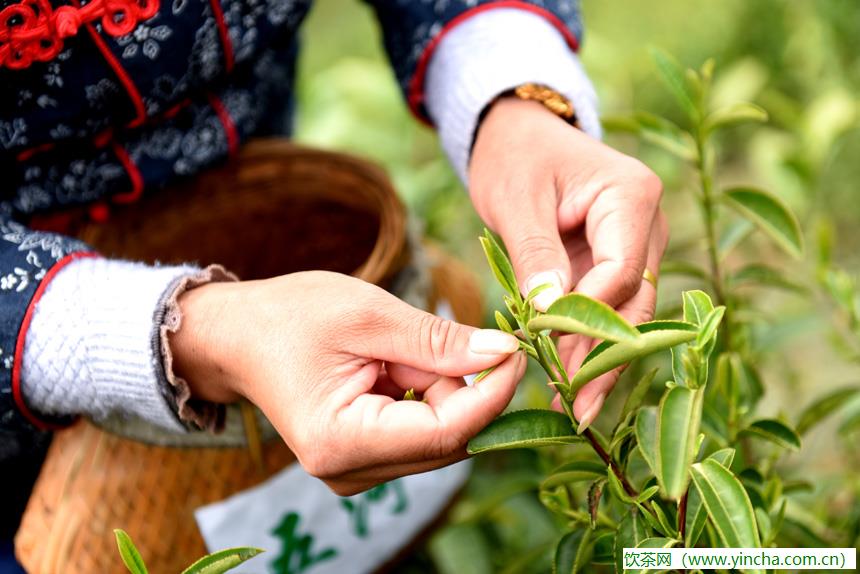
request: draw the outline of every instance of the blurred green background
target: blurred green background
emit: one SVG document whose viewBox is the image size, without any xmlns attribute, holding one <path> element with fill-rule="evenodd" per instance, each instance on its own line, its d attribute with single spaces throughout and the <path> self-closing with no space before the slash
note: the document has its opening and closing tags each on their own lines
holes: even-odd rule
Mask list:
<svg viewBox="0 0 860 574">
<path fill-rule="evenodd" d="M 720 184 L 753 184 L 774 192 L 795 210 L 807 234 L 807 260 L 794 262 L 773 253 L 773 261 L 789 279 L 811 287 L 809 293 L 762 297 L 758 307 L 767 317 L 767 332 L 758 334 L 761 344 L 779 348 L 762 368 L 767 391 L 765 415 L 793 415 L 823 391 L 860 380 L 860 362 L 832 339 L 837 313 L 815 286 L 816 233 L 824 223 L 836 232 L 835 260 L 852 275 L 860 266 L 860 109 L 860 6 L 856 0 L 721 0 L 629 0 L 622 2 L 582 1 L 586 32 L 582 57 L 598 91 L 603 115 L 628 114 L 634 110 L 645 110 L 683 121 L 655 75 L 648 48 L 656 45 L 675 55 L 685 65 L 696 67 L 712 56 L 717 64 L 714 104 L 752 101 L 769 111 L 769 124 L 730 130 L 720 143 Z M 417 123 L 408 112 L 382 50 L 379 31 L 370 8 L 357 0 L 317 0 L 304 30 L 298 94 L 297 139 L 310 144 L 349 151 L 384 164 L 412 213 L 423 223 L 425 232 L 479 271 L 485 269 L 477 238 L 482 227 L 465 193 L 443 158 L 433 132 Z M 453 513 L 452 524 L 402 567 L 402 571 L 486 572 L 505 567 L 512 571 L 540 571 L 540 546 L 557 534 L 551 519 L 533 497 L 515 495 L 517 475 L 540 471 L 541 461 L 526 451 L 505 457 L 480 459 L 467 497 Z M 664 179 L 664 205 L 673 233 L 668 257 L 700 258 L 701 217 L 690 197 L 691 174 L 667 154 L 628 137 L 608 136 L 607 142 L 645 161 Z M 853 480 L 848 489 L 857 492 L 858 450 L 837 445 L 834 424 L 823 426 L 806 439 L 802 453 L 790 456 L 786 464 L 813 479 L 819 496 L 833 484 Z M 672 315 L 685 281 L 669 278 L 661 282 L 660 314 Z M 458 560 L 455 539 L 477 549 L 489 541 L 506 550 L 482 563 L 477 550 L 469 553 L 469 570 Z M 549 393 L 537 377 L 522 387 L 516 404 L 544 406 Z M 492 514 L 492 535 L 477 539 L 465 525 Z M 826 521 L 839 503 L 837 499 L 819 504 L 810 521 Z M 501 302 L 499 289 L 484 275 L 489 311 Z M 494 499 L 472 495 L 489 490 L 501 492 Z M 518 570 L 517 556 L 526 566 Z"/>
</svg>

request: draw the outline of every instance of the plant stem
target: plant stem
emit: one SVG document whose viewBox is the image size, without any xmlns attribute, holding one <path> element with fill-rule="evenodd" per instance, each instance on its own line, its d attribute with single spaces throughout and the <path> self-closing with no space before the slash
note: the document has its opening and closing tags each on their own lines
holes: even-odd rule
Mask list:
<svg viewBox="0 0 860 574">
<path fill-rule="evenodd" d="M 609 453 L 607 453 L 599 443 L 596 437 L 589 428 L 583 432 L 583 435 L 590 444 L 592 448 L 596 453 L 611 469 L 622 485 L 626 493 L 632 497 L 638 496 L 638 492 L 631 485 L 612 459 Z"/>
<path fill-rule="evenodd" d="M 725 344 L 727 349 L 732 350 L 732 330 L 729 304 L 724 283 L 724 274 L 720 260 L 716 228 L 716 213 L 713 189 L 713 175 L 706 159 L 707 155 L 707 144 L 706 137 L 699 128 L 695 134 L 698 157 L 696 167 L 700 180 L 702 213 L 705 226 L 708 256 L 710 269 L 710 282 L 718 305 L 722 305 L 726 307 L 724 318 L 725 330 L 724 328 Z"/>
</svg>

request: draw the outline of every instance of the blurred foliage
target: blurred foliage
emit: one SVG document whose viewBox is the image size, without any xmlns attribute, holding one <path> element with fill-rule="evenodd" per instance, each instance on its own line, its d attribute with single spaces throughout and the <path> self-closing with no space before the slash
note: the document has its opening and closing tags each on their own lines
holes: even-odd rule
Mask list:
<svg viewBox="0 0 860 574">
<path fill-rule="evenodd" d="M 860 160 L 860 17 L 856 0 L 755 0 L 629 0 L 623 3 L 582 0 L 586 31 L 582 57 L 600 95 L 603 114 L 618 115 L 641 109 L 684 122 L 656 78 L 647 47 L 659 46 L 693 68 L 713 56 L 718 71 L 712 99 L 715 107 L 752 100 L 769 112 L 769 124 L 730 130 L 717 142 L 723 161 L 719 185 L 750 184 L 770 189 L 799 214 L 809 247 L 822 243 L 827 258 L 811 248 L 803 262 L 774 258 L 784 279 L 810 289 L 804 296 L 790 290 L 764 298 L 748 287 L 767 326 L 752 335 L 754 345 L 769 345 L 761 365 L 767 412 L 792 418 L 822 394 L 857 382 L 860 372 L 856 351 L 857 273 L 860 268 Z M 304 30 L 298 89 L 297 139 L 310 144 L 349 151 L 373 159 L 386 167 L 407 205 L 428 233 L 479 271 L 484 269 L 477 237 L 482 229 L 465 193 L 440 152 L 433 132 L 410 117 L 386 60 L 371 9 L 356 0 L 317 0 Z M 527 450 L 479 458 L 472 481 L 450 518 L 461 535 L 443 530 L 400 571 L 426 572 L 429 563 L 446 573 L 446 556 L 479 533 L 493 550 L 491 564 L 476 563 L 474 571 L 544 572 L 552 545 L 552 518 L 525 484 L 548 471 L 546 460 Z M 826 422 L 805 436 L 803 450 L 780 461 L 812 484 L 796 494 L 811 510 L 788 517 L 785 527 L 810 546 L 823 543 L 829 531 L 859 534 L 860 512 L 856 502 L 860 487 L 860 454 L 855 446 L 859 424 L 848 424 L 860 408 L 855 398 L 843 419 Z M 666 189 L 664 204 L 673 232 L 668 257 L 676 260 L 681 253 L 698 264 L 705 261 L 697 206 L 681 189 L 689 187 L 694 174 L 659 149 L 632 137 L 611 135 L 606 141 L 649 164 L 663 179 Z M 517 399 L 518 406 L 545 406 L 549 394 L 536 372 L 531 385 L 523 385 Z M 767 248 L 753 240 L 752 247 L 734 251 L 732 265 L 769 256 Z M 661 284 L 661 300 L 676 304 L 676 294 L 690 284 L 668 276 Z M 634 365 L 620 382 L 621 398 L 649 364 Z M 603 420 L 613 420 L 621 405 L 609 399 Z M 488 300 L 498 300 L 499 292 L 487 274 Z M 833 439 L 839 425 L 849 427 L 843 441 Z M 661 315 L 677 315 L 677 308 L 661 305 Z"/>
</svg>

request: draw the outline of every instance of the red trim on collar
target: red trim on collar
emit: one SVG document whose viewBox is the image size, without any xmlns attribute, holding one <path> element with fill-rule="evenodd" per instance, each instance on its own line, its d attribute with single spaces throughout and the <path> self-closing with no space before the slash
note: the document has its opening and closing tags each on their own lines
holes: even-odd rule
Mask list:
<svg viewBox="0 0 860 574">
<path fill-rule="evenodd" d="M 416 69 L 410 81 L 407 99 L 410 110 L 416 118 L 427 125 L 432 126 L 432 122 L 423 109 L 424 101 L 424 84 L 429 63 L 439 44 L 446 35 L 460 24 L 472 17 L 486 11 L 503 8 L 514 8 L 542 16 L 560 32 L 572 50 L 577 51 L 580 47 L 577 39 L 560 18 L 548 10 L 520 0 L 499 0 L 477 6 L 458 15 L 446 24 L 443 28 L 427 45 L 419 58 Z"/>
<path fill-rule="evenodd" d="M 14 401 L 21 415 L 36 427 L 42 430 L 59 430 L 67 426 L 44 420 L 31 411 L 24 400 L 21 384 L 21 373 L 26 336 L 34 314 L 36 305 L 42 297 L 50 282 L 66 265 L 78 259 L 99 257 L 98 253 L 86 252 L 77 252 L 68 255 L 61 259 L 49 269 L 34 293 L 23 318 L 17 337 L 12 372 L 12 389 Z"/>
</svg>

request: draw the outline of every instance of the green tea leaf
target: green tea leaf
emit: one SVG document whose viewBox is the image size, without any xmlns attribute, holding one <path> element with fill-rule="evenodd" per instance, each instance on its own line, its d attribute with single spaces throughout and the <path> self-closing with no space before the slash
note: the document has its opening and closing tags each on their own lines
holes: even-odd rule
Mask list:
<svg viewBox="0 0 860 574">
<path fill-rule="evenodd" d="M 753 507 L 745 489 L 737 478 L 727 469 L 714 460 L 707 459 L 702 462 L 693 465 L 691 469 L 692 479 L 705 507 L 709 517 L 725 547 L 736 548 L 759 548 L 760 542 Z"/>
<path fill-rule="evenodd" d="M 494 275 L 501 286 L 518 302 L 522 302 L 522 298 L 513 268 L 507 255 L 491 233 L 485 228 L 484 236 L 479 238 L 489 265 Z"/>
<path fill-rule="evenodd" d="M 619 424 L 623 421 L 640 406 L 646 395 L 659 369 L 654 368 L 642 376 L 628 395 L 622 408 L 619 418 Z"/>
<path fill-rule="evenodd" d="M 592 529 L 580 528 L 564 535 L 560 540 L 556 548 L 553 565 L 553 574 L 575 574 L 581 571 L 589 564 L 593 551 Z"/>
<path fill-rule="evenodd" d="M 761 540 L 762 540 L 766 547 L 771 540 L 772 526 L 768 513 L 763 508 L 755 508 L 754 510 Z"/>
<path fill-rule="evenodd" d="M 556 411 L 535 409 L 516 411 L 505 414 L 495 419 L 468 443 L 467 451 L 470 455 L 488 451 L 568 444 L 584 440 L 577 435 L 569 417 Z"/>
<path fill-rule="evenodd" d="M 505 317 L 500 311 L 496 310 L 495 313 L 495 318 L 497 325 L 499 329 L 508 333 L 513 334 L 514 331 L 509 322 Z"/>
<path fill-rule="evenodd" d="M 606 467 L 601 463 L 593 461 L 579 460 L 575 460 L 562 465 L 553 470 L 547 478 L 541 483 L 541 488 L 550 488 L 561 485 L 576 482 L 593 480 L 606 475 Z"/>
<path fill-rule="evenodd" d="M 688 492 L 686 522 L 686 534 L 685 543 L 687 547 L 694 547 L 698 541 L 705 526 L 707 519 L 707 514 L 698 491 L 696 488 L 690 488 Z M 735 452 L 734 448 L 724 448 L 713 453 L 708 458 L 716 461 L 727 469 L 730 468 L 734 458 Z"/>
<path fill-rule="evenodd" d="M 418 400 L 416 394 L 414 390 L 414 388 L 409 388 L 404 394 L 403 400 L 408 401 L 414 401 Z"/>
<path fill-rule="evenodd" d="M 709 459 L 714 460 L 726 468 L 730 470 L 736 452 L 734 448 L 727 447 L 716 451 L 707 457 Z"/>
<path fill-rule="evenodd" d="M 676 528 L 673 523 L 666 514 L 660 504 L 656 501 L 651 501 L 650 505 L 652 509 L 660 527 L 659 529 L 664 535 L 676 538 L 679 536 Z"/>
<path fill-rule="evenodd" d="M 740 432 L 742 435 L 760 438 L 767 440 L 785 448 L 797 451 L 801 448 L 801 440 L 797 433 L 786 424 L 776 419 L 760 419 L 752 423 Z"/>
<path fill-rule="evenodd" d="M 605 472 L 610 493 L 618 500 L 627 504 L 630 504 L 634 503 L 634 498 L 627 493 L 621 481 L 615 473 L 613 472 L 611 467 L 607 465 Z"/>
<path fill-rule="evenodd" d="M 849 387 L 836 390 L 818 399 L 804 409 L 800 416 L 797 426 L 797 432 L 802 435 L 825 418 L 860 394 L 860 387 Z"/>
<path fill-rule="evenodd" d="M 697 346 L 704 349 L 713 341 L 716 339 L 717 331 L 722 320 L 726 309 L 725 306 L 718 306 L 709 314 L 701 326 L 700 332 L 697 337 Z"/>
<path fill-rule="evenodd" d="M 658 411 L 657 407 L 644 407 L 638 412 L 635 425 L 635 429 L 638 445 L 643 458 L 646 462 L 656 477 L 658 471 L 657 460 L 657 430 L 656 432 Z"/>
<path fill-rule="evenodd" d="M 740 102 L 717 110 L 711 113 L 706 119 L 704 125 L 704 131 L 708 133 L 718 129 L 724 128 L 739 124 L 753 122 L 760 123 L 767 122 L 768 118 L 767 112 L 762 108 L 752 103 Z"/>
<path fill-rule="evenodd" d="M 764 191 L 747 187 L 738 187 L 726 190 L 723 195 L 728 205 L 755 224 L 764 231 L 786 252 L 796 258 L 800 258 L 803 251 L 803 240 L 799 224 L 793 213 L 776 197 Z"/>
<path fill-rule="evenodd" d="M 654 321 L 636 326 L 641 335 L 636 340 L 613 343 L 605 341 L 594 348 L 585 358 L 579 370 L 571 379 L 571 390 L 576 391 L 588 382 L 599 376 L 633 360 L 695 339 L 698 331 L 696 326 L 688 323 L 677 321 Z"/>
<path fill-rule="evenodd" d="M 656 430 L 658 445 L 656 453 L 657 478 L 664 496 L 678 501 L 686 491 L 689 480 L 689 469 L 695 458 L 696 453 L 695 449 L 701 421 L 703 390 L 695 390 L 685 387 L 676 386 L 667 390 L 662 399 L 660 404 Z"/>
<path fill-rule="evenodd" d="M 685 111 L 689 118 L 694 119 L 698 118 L 698 111 L 694 103 L 686 82 L 684 69 L 681 66 L 674 58 L 664 51 L 653 47 L 650 51 L 658 72 L 663 82 L 675 99 L 681 108 Z"/>
<path fill-rule="evenodd" d="M 549 329 L 569 333 L 576 333 L 599 339 L 614 341 L 634 341 L 638 339 L 640 333 L 613 309 L 604 303 L 578 293 L 572 293 L 559 298 L 549 306 L 546 313 L 531 320 L 528 324 L 528 329 L 535 332 Z"/>
<path fill-rule="evenodd" d="M 647 502 L 649 500 L 659 491 L 659 486 L 655 485 L 643 490 L 635 499 L 636 502 L 641 503 Z"/>
<path fill-rule="evenodd" d="M 676 383 L 685 386 L 696 387 L 707 380 L 708 363 L 707 359 L 715 344 L 715 340 L 704 347 L 704 358 L 695 354 L 691 355 L 689 344 L 681 344 L 671 348 L 673 377 Z M 683 292 L 683 320 L 700 327 L 700 329 L 714 309 L 711 298 L 702 290 L 691 290 Z M 685 364 L 693 364 L 692 372 L 688 373 Z M 696 338 L 701 338 L 701 329 Z"/>
<path fill-rule="evenodd" d="M 622 428 L 613 436 L 609 446 L 609 452 L 614 452 L 616 448 L 618 448 L 623 441 L 628 438 L 629 435 L 633 434 L 634 430 L 632 427 L 627 426 Z"/>
<path fill-rule="evenodd" d="M 211 554 L 200 559 L 184 570 L 181 574 L 221 574 L 233 569 L 243 563 L 265 551 L 258 548 L 242 547 L 222 550 Z"/>
<path fill-rule="evenodd" d="M 126 567 L 131 574 L 149 574 L 144 561 L 130 537 L 124 530 L 118 529 L 114 529 L 114 533 L 121 558 Z"/>
<path fill-rule="evenodd" d="M 703 291 L 699 290 L 689 290 L 682 293 L 683 305 L 683 311 L 684 321 L 697 326 L 702 326 L 707 318 L 714 310 L 714 306 L 709 295 Z"/>
<path fill-rule="evenodd" d="M 646 526 L 643 522 L 638 508 L 632 507 L 619 524 L 616 532 L 614 550 L 615 548 L 615 556 L 616 572 L 620 573 L 623 572 L 623 548 L 634 548 L 650 536 Z"/>
</svg>

